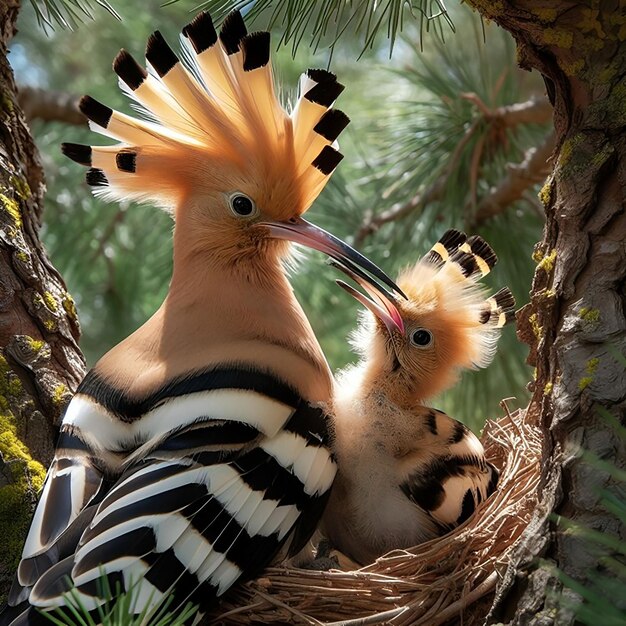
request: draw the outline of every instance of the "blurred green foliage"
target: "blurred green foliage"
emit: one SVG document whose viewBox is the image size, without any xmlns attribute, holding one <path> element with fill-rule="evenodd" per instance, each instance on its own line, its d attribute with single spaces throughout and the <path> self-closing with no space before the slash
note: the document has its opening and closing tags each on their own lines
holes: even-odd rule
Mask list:
<svg viewBox="0 0 626 626">
<path fill-rule="evenodd" d="M 408 201 L 446 173 L 447 179 L 442 196 L 400 221 L 390 223 L 363 241 L 361 248 L 391 274 L 420 257 L 447 228 L 454 227 L 484 235 L 501 259 L 488 281 L 494 288 L 509 284 L 521 307 L 527 300 L 533 270 L 532 247 L 541 237 L 542 222 L 535 201 L 524 200 L 486 223 L 472 226 L 476 202 L 505 175 L 507 162 L 521 162 L 524 150 L 540 142 L 549 130 L 544 126 L 520 126 L 495 132 L 473 103 L 459 96 L 465 92 L 475 92 L 488 107 L 517 103 L 544 91 L 540 80 L 516 69 L 513 40 L 493 26 L 483 27 L 478 17 L 462 6 L 449 13 L 458 34 L 452 35 L 449 27 L 433 28 L 419 51 L 425 25 L 404 15 L 402 37 L 396 41 L 393 59 L 388 59 L 388 40 L 373 40 L 360 60 L 364 42 L 349 32 L 331 49 L 321 45 L 316 53 L 303 42 L 293 56 L 293 47 L 280 47 L 274 63 L 281 82 L 295 91 L 298 74 L 306 68 L 331 66 L 347 87 L 337 105 L 353 119 L 342 140 L 342 152 L 347 156 L 310 212 L 310 219 L 349 241 L 353 240 L 367 214 L 375 214 Z M 84 180 L 84 169 L 60 156 L 60 142 L 100 143 L 100 139 L 85 128 L 36 121 L 31 125 L 44 161 L 48 184 L 43 241 L 77 302 L 83 329 L 81 344 L 90 364 L 139 325 L 158 307 L 167 289 L 171 266 L 171 221 L 165 214 L 149 206 L 115 205 L 93 199 Z M 121 46 L 140 59 L 148 36 L 157 27 L 173 45 L 182 26 L 192 18 L 197 4 L 182 0 L 172 5 L 116 3 L 121 22 L 103 11 L 75 32 L 57 30 L 44 36 L 38 27 L 36 14 L 25 4 L 19 22 L 19 33 L 13 42 L 11 58 L 19 82 L 79 94 L 87 93 L 126 113 L 131 109 L 116 84 L 110 63 Z M 504 332 L 496 362 L 485 371 L 467 373 L 455 389 L 436 401 L 439 406 L 478 430 L 485 417 L 498 414 L 497 403 L 501 397 L 516 396 L 520 405 L 525 404 L 525 386 L 532 373 L 524 363 L 527 348 L 517 342 L 512 327 Z M 295 288 L 333 368 L 339 368 L 354 359 L 345 339 L 355 324 L 357 305 L 334 285 L 336 274 L 315 252 L 309 255 L 293 278 Z M 476 169 L 476 145 L 482 146 L 480 168 Z M 274 42 L 281 40 L 281 25 L 277 22 Z M 452 156 L 461 141 L 465 144 L 452 161 Z"/>
</svg>

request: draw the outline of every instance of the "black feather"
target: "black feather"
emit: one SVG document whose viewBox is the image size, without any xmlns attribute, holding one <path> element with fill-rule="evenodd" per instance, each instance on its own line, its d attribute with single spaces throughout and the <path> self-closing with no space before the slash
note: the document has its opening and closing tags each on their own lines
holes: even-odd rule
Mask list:
<svg viewBox="0 0 626 626">
<path fill-rule="evenodd" d="M 160 32 L 157 30 L 149 37 L 146 48 L 146 58 L 161 78 L 164 77 L 179 61 L 179 59 L 165 40 Z"/>
<path fill-rule="evenodd" d="M 239 50 L 241 41 L 247 34 L 247 30 L 241 14 L 238 10 L 232 10 L 226 17 L 223 22 L 220 30 L 219 37 L 228 55 L 236 54 Z"/>
<path fill-rule="evenodd" d="M 325 146 L 312 163 L 312 165 L 322 172 L 323 174 L 328 175 L 332 173 L 332 172 L 343 158 L 342 154 L 330 146 Z"/>
<path fill-rule="evenodd" d="M 479 267 L 473 254 L 465 252 L 457 252 L 451 257 L 451 261 L 456 263 L 460 266 L 465 277 L 468 277 L 479 271 Z"/>
<path fill-rule="evenodd" d="M 492 312 L 490 307 L 486 307 L 488 308 L 483 309 L 480 314 L 479 321 L 481 324 L 485 324 L 490 320 Z"/>
<path fill-rule="evenodd" d="M 326 81 L 328 82 L 319 83 L 315 85 L 308 91 L 304 94 L 304 98 L 325 107 L 330 107 L 344 89 L 344 85 L 338 82 Z"/>
<path fill-rule="evenodd" d="M 472 252 L 473 253 L 481 258 L 486 262 L 491 270 L 497 262 L 497 256 L 489 244 L 480 236 L 474 235 L 467 240 L 468 243 Z"/>
<path fill-rule="evenodd" d="M 111 118 L 113 111 L 111 108 L 101 103 L 90 96 L 86 95 L 81 98 L 79 105 L 79 109 L 87 118 L 100 126 L 106 128 Z"/>
<path fill-rule="evenodd" d="M 461 245 L 465 242 L 467 238 L 465 233 L 455 229 L 448 229 L 442 236 L 439 241 L 445 248 L 449 254 L 453 254 L 458 248 Z"/>
<path fill-rule="evenodd" d="M 133 91 L 140 87 L 147 77 L 147 73 L 145 69 L 140 66 L 130 53 L 123 49 L 117 54 L 113 62 L 113 68 L 115 72 L 126 85 Z"/>
<path fill-rule="evenodd" d="M 324 114 L 316 125 L 313 130 L 322 136 L 327 140 L 331 142 L 335 141 L 348 124 L 350 120 L 346 114 L 337 109 L 330 109 Z"/>
<path fill-rule="evenodd" d="M 515 307 L 515 300 L 513 295 L 508 287 L 504 287 L 492 296 L 498 307 L 504 310 L 507 309 L 511 309 Z"/>
<path fill-rule="evenodd" d="M 270 56 L 270 33 L 265 31 L 253 33 L 245 36 L 241 41 L 241 46 L 243 53 L 243 67 L 244 71 L 250 71 L 265 66 L 269 62 Z"/>
<path fill-rule="evenodd" d="M 306 71 L 307 76 L 313 80 L 318 83 L 336 82 L 336 75 L 326 70 L 322 69 L 317 69 L 311 68 Z"/>
<path fill-rule="evenodd" d="M 82 165 L 91 166 L 92 162 L 92 148 L 86 145 L 71 143 L 61 143 L 61 150 L 64 155 L 76 162 Z"/>
<path fill-rule="evenodd" d="M 108 186 L 109 182 L 104 173 L 103 170 L 96 168 L 90 168 L 86 173 L 86 182 L 91 186 L 97 187 L 101 187 Z"/>
<path fill-rule="evenodd" d="M 476 506 L 475 498 L 471 489 L 468 489 L 465 494 L 462 503 L 462 507 L 461 512 L 459 516 L 456 521 L 457 524 L 460 524 L 466 520 L 474 513 Z"/>
<path fill-rule="evenodd" d="M 117 168 L 121 171 L 130 173 L 134 173 L 136 170 L 136 165 L 137 153 L 133 151 L 129 150 L 122 150 L 116 154 L 116 162 Z"/>
<path fill-rule="evenodd" d="M 183 28 L 182 34 L 190 40 L 195 50 L 196 54 L 200 54 L 215 44 L 218 38 L 210 14 L 204 10 L 196 16 L 192 21 Z"/>
</svg>

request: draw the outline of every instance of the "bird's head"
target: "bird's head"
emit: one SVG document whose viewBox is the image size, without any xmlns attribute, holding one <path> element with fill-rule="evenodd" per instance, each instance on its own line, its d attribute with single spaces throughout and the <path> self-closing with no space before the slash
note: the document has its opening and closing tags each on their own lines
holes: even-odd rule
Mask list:
<svg viewBox="0 0 626 626">
<path fill-rule="evenodd" d="M 342 281 L 336 281 L 374 315 L 373 320 L 367 315 L 353 339 L 353 343 L 368 364 L 387 379 L 399 405 L 411 405 L 436 395 L 454 384 L 461 369 L 486 367 L 493 358 L 501 327 L 514 318 L 514 299 L 507 287 L 487 298 L 486 288 L 477 282 L 491 270 L 498 258 L 482 237 L 467 238 L 460 231 L 449 230 L 423 259 L 401 273 L 397 281 L 407 299 L 401 299 L 369 281 L 357 268 L 336 264 L 365 290 L 367 296 Z"/>
<path fill-rule="evenodd" d="M 145 114 L 141 120 L 114 110 L 86 95 L 79 104 L 92 129 L 119 142 L 115 145 L 93 147 L 64 143 L 63 153 L 89 168 L 87 179 L 97 193 L 113 199 L 130 199 L 158 204 L 173 215 L 175 222 L 174 257 L 201 257 L 215 263 L 243 266 L 249 259 L 259 266 L 263 260 L 278 261 L 288 253 L 287 239 L 320 250 L 338 259 L 349 258 L 393 287 L 393 282 L 367 260 L 339 240 L 303 220 L 302 216 L 317 197 L 342 157 L 335 141 L 349 121 L 345 114 L 331 106 L 344 87 L 326 70 L 310 70 L 301 77 L 299 96 L 291 110 L 285 110 L 276 96 L 270 59 L 270 35 L 266 31 L 248 34 L 240 13 L 234 10 L 224 21 L 218 34 L 208 13 L 202 12 L 182 30 L 183 63 L 157 30 L 149 39 L 146 50 L 147 71 L 123 49 L 112 64 L 123 88 Z"/>
</svg>

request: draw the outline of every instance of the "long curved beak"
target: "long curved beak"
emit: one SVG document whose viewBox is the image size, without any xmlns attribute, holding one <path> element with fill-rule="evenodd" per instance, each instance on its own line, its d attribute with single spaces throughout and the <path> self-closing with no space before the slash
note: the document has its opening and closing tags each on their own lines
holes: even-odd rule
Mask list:
<svg viewBox="0 0 626 626">
<path fill-rule="evenodd" d="M 368 295 L 363 294 L 342 280 L 336 280 L 337 284 L 351 295 L 384 323 L 390 335 L 395 329 L 404 335 L 404 324 L 399 310 L 396 304 L 396 298 L 383 287 L 363 274 L 359 269 L 350 263 L 331 261 L 331 265 L 342 271 L 365 290 Z"/>
<path fill-rule="evenodd" d="M 299 217 L 285 222 L 264 222 L 258 225 L 267 227 L 273 238 L 284 239 L 323 252 L 340 263 L 344 263 L 353 268 L 361 268 L 378 279 L 406 299 L 404 294 L 391 278 L 376 265 L 360 253 L 341 240 L 324 230 Z M 366 282 L 372 282 L 378 289 L 379 285 L 363 272 L 359 272 L 362 280 Z"/>
</svg>

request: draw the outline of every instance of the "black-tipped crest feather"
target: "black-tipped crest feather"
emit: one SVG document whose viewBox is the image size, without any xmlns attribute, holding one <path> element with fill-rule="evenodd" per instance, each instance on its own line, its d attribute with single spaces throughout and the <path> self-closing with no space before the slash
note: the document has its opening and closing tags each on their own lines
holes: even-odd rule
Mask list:
<svg viewBox="0 0 626 626">
<path fill-rule="evenodd" d="M 443 264 L 449 257 L 453 255 L 466 240 L 466 234 L 455 229 L 448 229 L 441 237 L 438 241 L 423 258 L 422 262 L 439 266 Z M 442 245 L 448 257 L 444 259 Z"/>
<path fill-rule="evenodd" d="M 499 308 L 504 309 L 511 309 L 515 307 L 515 299 L 512 293 L 508 287 L 504 287 L 491 297 L 495 302 Z"/>
<path fill-rule="evenodd" d="M 346 114 L 337 109 L 330 109 L 324 114 L 316 125 L 313 130 L 327 140 L 331 142 L 335 141 L 348 124 L 350 120 Z"/>
<path fill-rule="evenodd" d="M 123 82 L 133 91 L 140 87 L 147 76 L 147 72 L 137 62 L 125 49 L 121 49 L 113 61 L 113 69 Z"/>
<path fill-rule="evenodd" d="M 91 186 L 97 187 L 101 187 L 108 186 L 109 182 L 104 173 L 103 170 L 96 168 L 90 168 L 86 173 L 86 182 Z"/>
<path fill-rule="evenodd" d="M 113 112 L 111 108 L 101 103 L 90 96 L 86 95 L 81 98 L 79 105 L 79 109 L 87 118 L 100 126 L 106 128 L 111 118 Z"/>
<path fill-rule="evenodd" d="M 251 71 L 260 67 L 266 66 L 270 59 L 270 32 L 262 31 L 246 35 L 241 41 L 241 47 L 243 54 L 243 67 L 244 71 Z"/>
<path fill-rule="evenodd" d="M 309 68 L 306 73 L 308 77 L 317 83 L 337 82 L 335 74 L 324 69 Z"/>
<path fill-rule="evenodd" d="M 491 270 L 497 262 L 497 256 L 489 244 L 480 236 L 475 235 L 467 239 L 467 242 L 472 252 L 483 259 Z"/>
<path fill-rule="evenodd" d="M 78 163 L 90 167 L 92 163 L 92 150 L 90 146 L 72 143 L 61 143 L 61 149 L 62 153 L 69 158 Z"/>
<path fill-rule="evenodd" d="M 149 37 L 146 48 L 146 58 L 161 78 L 164 77 L 179 61 L 177 56 L 163 37 L 161 33 L 157 30 Z"/>
<path fill-rule="evenodd" d="M 450 260 L 455 263 L 459 265 L 465 277 L 469 277 L 479 271 L 479 267 L 473 254 L 465 252 L 459 251 L 452 256 Z"/>
<path fill-rule="evenodd" d="M 129 173 L 134 173 L 136 170 L 136 163 L 137 153 L 133 151 L 129 150 L 122 150 L 116 154 L 116 162 L 117 168 L 121 171 Z"/>
<path fill-rule="evenodd" d="M 454 229 L 448 229 L 442 236 L 439 241 L 446 249 L 452 255 L 458 248 L 461 245 L 465 242 L 467 238 L 465 233 L 461 231 Z"/>
<path fill-rule="evenodd" d="M 330 107 L 344 89 L 344 85 L 335 81 L 326 81 L 328 82 L 319 83 L 314 86 L 304 94 L 304 98 L 312 102 L 325 107 Z"/>
<path fill-rule="evenodd" d="M 220 29 L 219 38 L 222 43 L 228 55 L 236 54 L 240 48 L 240 42 L 247 34 L 247 30 L 241 14 L 239 10 L 233 10 L 225 18 Z"/>
<path fill-rule="evenodd" d="M 196 53 L 200 54 L 215 44 L 218 38 L 211 16 L 208 12 L 204 11 L 196 16 L 193 20 L 182 29 L 182 34 L 189 39 Z"/>
<path fill-rule="evenodd" d="M 312 163 L 313 166 L 319 170 L 325 175 L 330 175 L 343 158 L 342 154 L 330 146 L 325 146 L 320 153 Z"/>
</svg>

